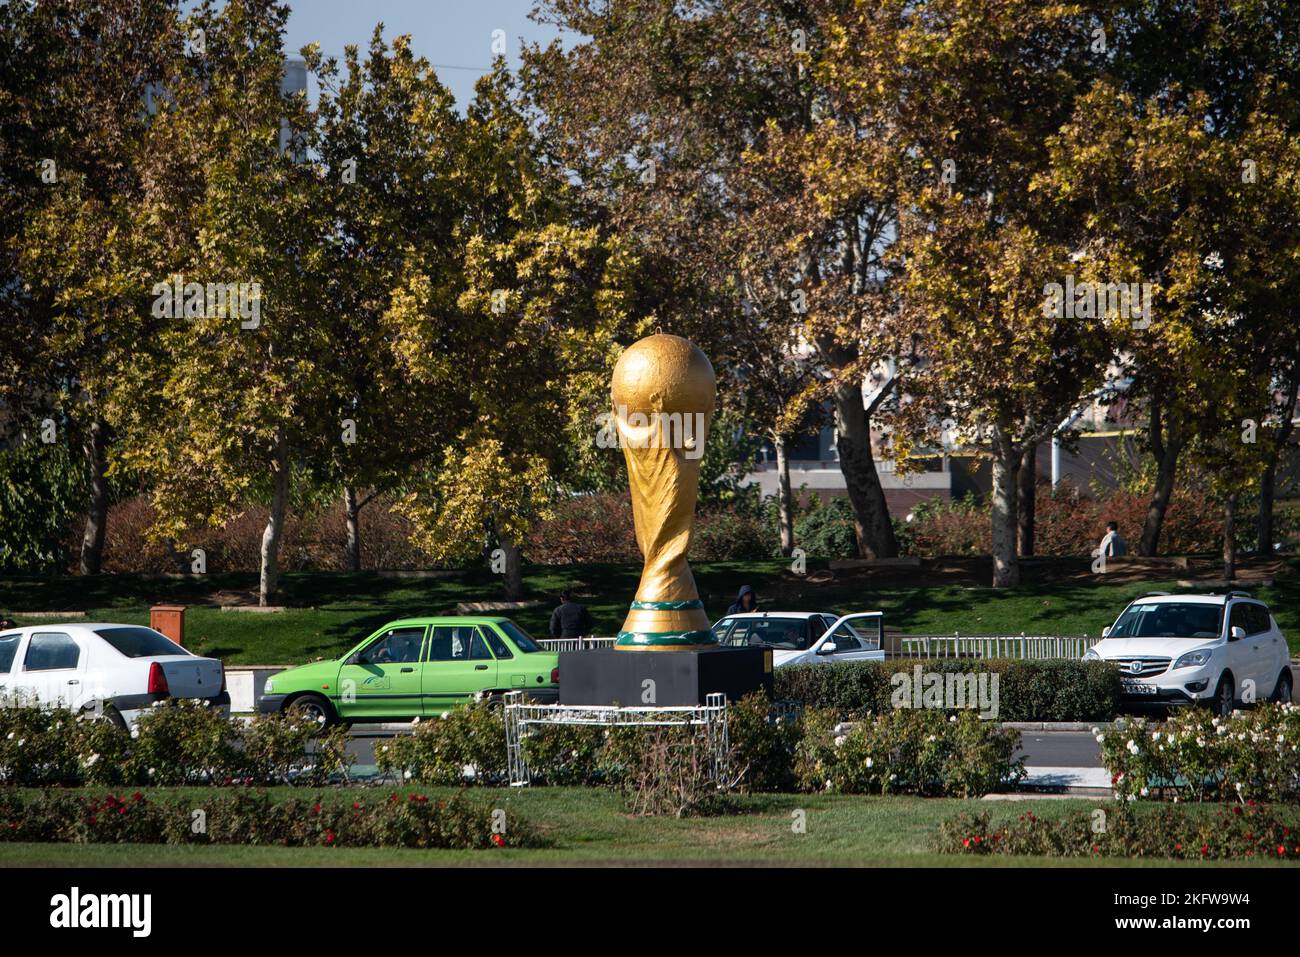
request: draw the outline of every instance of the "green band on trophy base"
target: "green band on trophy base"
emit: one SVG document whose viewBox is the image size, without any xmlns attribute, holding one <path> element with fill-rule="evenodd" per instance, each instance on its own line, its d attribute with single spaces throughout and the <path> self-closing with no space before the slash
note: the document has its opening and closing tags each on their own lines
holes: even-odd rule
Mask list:
<svg viewBox="0 0 1300 957">
<path fill-rule="evenodd" d="M 703 609 L 704 607 L 702 600 L 698 599 L 670 601 L 643 601 L 635 600 L 630 604 L 633 610 L 673 611 Z"/>
<path fill-rule="evenodd" d="M 620 632 L 615 643 L 616 646 L 626 648 L 633 647 L 647 650 L 666 649 L 715 644 L 714 636 L 710 630 L 697 630 L 693 631 L 657 632 Z"/>
</svg>

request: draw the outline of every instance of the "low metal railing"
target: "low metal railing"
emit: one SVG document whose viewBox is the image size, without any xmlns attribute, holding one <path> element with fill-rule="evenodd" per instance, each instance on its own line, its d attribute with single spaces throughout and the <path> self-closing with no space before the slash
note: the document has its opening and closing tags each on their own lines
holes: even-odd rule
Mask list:
<svg viewBox="0 0 1300 957">
<path fill-rule="evenodd" d="M 988 634 L 966 635 L 955 632 L 951 634 L 907 635 L 893 636 L 899 650 L 898 657 L 931 658 L 1006 658 L 1028 660 L 1063 659 L 1078 659 L 1102 638 L 1096 636 L 1076 635 Z"/>
<path fill-rule="evenodd" d="M 538 645 L 548 651 L 571 651 L 598 648 L 612 647 L 617 638 L 612 637 L 580 637 L 582 638 L 536 639 Z"/>
<path fill-rule="evenodd" d="M 525 786 L 531 783 L 532 777 L 522 743 L 536 727 L 562 725 L 579 725 L 613 727 L 680 727 L 697 729 L 703 732 L 705 745 L 709 750 L 712 779 L 720 782 L 725 779 L 729 752 L 727 696 L 720 693 L 707 694 L 705 705 L 676 707 L 640 707 L 524 704 L 522 692 L 511 692 L 506 696 L 505 713 L 507 759 L 511 786 Z"/>
</svg>

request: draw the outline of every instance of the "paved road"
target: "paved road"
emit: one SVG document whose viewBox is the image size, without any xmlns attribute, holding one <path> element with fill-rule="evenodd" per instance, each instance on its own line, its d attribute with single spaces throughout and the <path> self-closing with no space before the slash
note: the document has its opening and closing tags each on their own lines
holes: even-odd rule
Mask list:
<svg viewBox="0 0 1300 957">
<path fill-rule="evenodd" d="M 1027 767 L 1100 767 L 1100 747 L 1090 732 L 1022 732 L 1022 749 L 1020 753 L 1025 755 Z M 367 729 L 355 729 L 349 747 L 349 752 L 356 756 L 356 765 L 371 765 L 375 763 L 374 753 L 376 744 L 391 736 L 391 732 L 378 732 Z"/>
<path fill-rule="evenodd" d="M 1026 766 L 1077 767 L 1100 767 L 1100 746 L 1090 732 L 1027 732 L 1022 732 L 1022 747 L 1019 753 L 1026 756 Z"/>
</svg>

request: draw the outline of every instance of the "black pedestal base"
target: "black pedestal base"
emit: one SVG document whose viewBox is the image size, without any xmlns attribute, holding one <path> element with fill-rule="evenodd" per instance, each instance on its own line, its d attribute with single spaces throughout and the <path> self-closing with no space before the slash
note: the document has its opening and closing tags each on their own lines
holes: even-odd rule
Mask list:
<svg viewBox="0 0 1300 957">
<path fill-rule="evenodd" d="M 705 704 L 708 693 L 722 692 L 731 703 L 755 691 L 765 690 L 770 698 L 773 691 L 772 654 L 770 649 L 709 647 L 697 650 L 653 651 L 630 651 L 606 649 L 561 652 L 559 658 L 560 684 L 560 703 L 574 705 L 669 706 L 689 706 Z"/>
</svg>

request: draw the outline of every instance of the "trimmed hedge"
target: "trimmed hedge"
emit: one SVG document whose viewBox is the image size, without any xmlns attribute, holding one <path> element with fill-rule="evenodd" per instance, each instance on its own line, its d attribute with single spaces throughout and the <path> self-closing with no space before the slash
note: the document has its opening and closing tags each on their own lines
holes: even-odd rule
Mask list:
<svg viewBox="0 0 1300 957">
<path fill-rule="evenodd" d="M 214 795 L 154 798 L 138 791 L 126 797 L 110 793 L 100 797 L 55 790 L 32 795 L 15 792 L 0 794 L 0 842 L 195 844 L 476 849 L 546 846 L 550 844 L 526 821 L 460 795 L 431 799 L 422 794 L 354 795 L 347 801 L 324 795 L 314 799 L 274 798 L 263 792 L 237 791 Z"/>
<path fill-rule="evenodd" d="M 996 659 L 895 659 L 882 662 L 849 662 L 790 666 L 775 670 L 775 698 L 801 702 L 805 707 L 833 709 L 843 720 L 867 713 L 884 714 L 892 710 L 891 698 L 894 691 L 893 676 L 901 672 L 913 673 L 918 664 L 926 674 L 998 674 L 999 721 L 1107 721 L 1117 716 L 1121 691 L 1118 669 L 1110 663 L 1063 660 L 1028 661 Z"/>
</svg>

